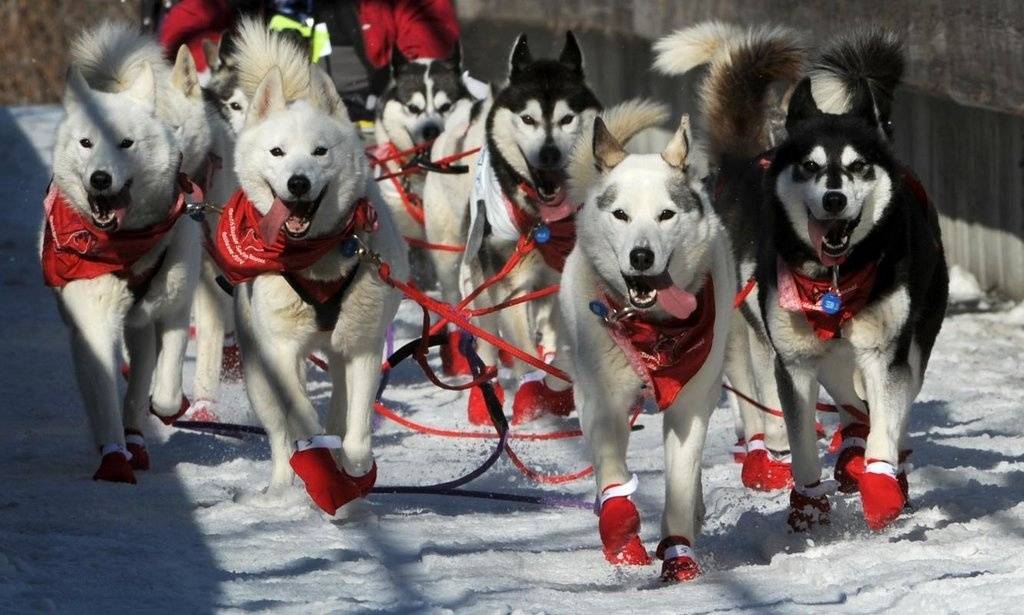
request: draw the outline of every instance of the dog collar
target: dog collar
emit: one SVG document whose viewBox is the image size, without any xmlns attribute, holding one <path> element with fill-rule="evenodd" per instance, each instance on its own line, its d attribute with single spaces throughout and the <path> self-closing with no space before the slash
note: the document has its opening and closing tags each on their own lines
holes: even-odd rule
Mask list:
<svg viewBox="0 0 1024 615">
<path fill-rule="evenodd" d="M 874 285 L 878 267 L 874 261 L 859 270 L 839 274 L 839 267 L 833 268 L 832 277 L 825 279 L 813 278 L 789 267 L 780 257 L 777 262 L 777 285 L 779 306 L 787 311 L 802 312 L 818 338 L 825 341 L 841 337 L 841 326 L 856 316 L 866 305 Z"/>
</svg>

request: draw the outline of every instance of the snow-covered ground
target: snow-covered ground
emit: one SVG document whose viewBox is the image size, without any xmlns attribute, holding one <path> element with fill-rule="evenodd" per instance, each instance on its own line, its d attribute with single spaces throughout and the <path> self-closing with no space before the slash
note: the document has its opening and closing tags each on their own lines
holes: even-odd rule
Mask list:
<svg viewBox="0 0 1024 615">
<path fill-rule="evenodd" d="M 696 581 L 668 588 L 655 583 L 657 566 L 616 571 L 601 556 L 595 516 L 586 510 L 427 496 L 375 496 L 336 521 L 312 509 L 300 487 L 286 500 L 267 501 L 260 492 L 269 474 L 268 448 L 258 439 L 241 442 L 149 424 L 153 470 L 140 474 L 138 486 L 93 483 L 89 478 L 97 465 L 70 366 L 65 333 L 48 290 L 43 287 L 35 253 L 36 233 L 58 111 L 52 108 L 0 109 L 0 189 L 6 198 L 0 213 L 0 287 L 3 426 L 0 437 L 0 612 L 190 612 L 269 610 L 300 613 L 368 611 L 409 612 L 774 612 L 837 611 L 1020 612 L 1024 603 L 1024 411 L 1024 311 L 972 298 L 970 311 L 953 309 L 940 337 L 924 389 L 915 405 L 910 425 L 912 510 L 882 533 L 866 530 L 855 498 L 835 497 L 832 529 L 806 536 L 786 534 L 786 494 L 767 495 L 744 490 L 727 451 L 734 437 L 726 404 L 715 415 L 703 465 L 707 519 L 697 547 L 706 573 Z M 484 460 L 494 442 L 427 437 L 385 422 L 375 437 L 381 484 L 424 484 L 459 476 Z M 642 482 L 638 496 L 648 548 L 655 546 L 663 491 L 659 416 L 646 414 L 631 442 L 630 463 Z M 431 424 L 466 427 L 463 399 L 427 385 L 412 366 L 402 366 L 384 398 L 403 414 Z M 504 460 L 471 487 L 511 493 L 566 496 L 585 502 L 594 496 L 590 479 L 558 487 L 537 487 Z M 581 441 L 519 443 L 519 452 L 530 465 L 549 471 L 569 471 L 585 465 Z M 224 392 L 227 420 L 253 422 L 240 385 Z M 410 337 L 418 313 L 404 308 L 398 338 Z M 310 385 L 317 402 L 324 406 L 329 386 L 316 375 Z"/>
</svg>

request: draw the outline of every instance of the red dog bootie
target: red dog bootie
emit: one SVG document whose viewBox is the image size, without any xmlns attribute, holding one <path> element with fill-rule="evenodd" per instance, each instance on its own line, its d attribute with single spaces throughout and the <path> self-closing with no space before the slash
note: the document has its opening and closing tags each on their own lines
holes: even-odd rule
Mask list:
<svg viewBox="0 0 1024 615">
<path fill-rule="evenodd" d="M 179 409 L 174 415 L 166 416 L 157 413 L 151 402 L 150 405 L 150 413 L 166 425 L 170 426 L 187 412 L 191 406 L 190 401 L 183 394 L 179 408 Z"/>
<path fill-rule="evenodd" d="M 542 378 L 531 380 L 522 383 L 516 393 L 513 403 L 512 425 L 520 425 L 534 420 L 545 414 L 551 414 L 564 417 L 569 415 L 574 408 L 573 390 L 571 386 L 561 391 L 556 391 L 548 386 Z"/>
<path fill-rule="evenodd" d="M 127 449 L 119 444 L 106 444 L 101 449 L 101 463 L 93 477 L 93 481 L 100 481 L 136 484 L 131 462 L 132 455 Z"/>
<path fill-rule="evenodd" d="M 898 517 L 906 504 L 906 497 L 904 489 L 897 477 L 897 468 L 888 462 L 868 458 L 865 462 L 864 470 L 859 479 L 859 486 L 861 495 L 863 514 L 866 522 L 870 529 L 877 531 L 884 528 Z"/>
<path fill-rule="evenodd" d="M 740 437 L 730 449 L 734 462 L 740 464 L 744 463 L 747 453 L 747 446 L 745 438 Z"/>
<path fill-rule="evenodd" d="M 341 471 L 347 479 L 354 483 L 359 490 L 361 497 L 366 497 L 371 491 L 376 482 L 377 474 L 377 466 L 375 461 L 368 472 L 362 476 L 354 477 L 350 475 L 341 467 Z"/>
<path fill-rule="evenodd" d="M 126 446 L 127 450 L 130 454 L 130 464 L 132 469 L 143 471 L 150 469 L 150 460 L 142 432 L 134 429 L 126 429 L 125 434 Z"/>
<path fill-rule="evenodd" d="M 472 374 L 471 368 L 469 362 L 459 348 L 460 340 L 460 331 L 456 329 L 448 332 L 448 338 L 445 344 L 441 346 L 440 351 L 442 362 L 443 373 L 448 376 L 464 376 Z"/>
<path fill-rule="evenodd" d="M 330 515 L 334 515 L 338 508 L 361 496 L 360 488 L 350 479 L 339 470 L 329 449 L 341 447 L 340 436 L 319 435 L 296 442 L 297 449 L 290 459 L 290 465 L 303 482 L 308 494 L 316 505 Z"/>
<path fill-rule="evenodd" d="M 663 560 L 661 580 L 667 582 L 679 582 L 691 580 L 700 575 L 701 571 L 689 540 L 681 536 L 670 536 L 662 539 L 656 550 L 657 557 Z"/>
<path fill-rule="evenodd" d="M 225 337 L 223 349 L 221 368 L 221 380 L 231 382 L 237 382 L 241 381 L 243 376 L 241 352 L 234 335 L 230 334 Z"/>
<path fill-rule="evenodd" d="M 852 423 L 841 429 L 841 443 L 838 450 L 839 454 L 835 466 L 833 475 L 838 484 L 839 491 L 846 493 L 853 493 L 858 491 L 860 478 L 864 471 L 864 456 L 869 427 L 861 423 Z"/>
<path fill-rule="evenodd" d="M 208 398 L 199 398 L 191 405 L 184 418 L 191 421 L 208 422 L 219 422 L 220 420 L 215 411 L 216 401 Z"/>
<path fill-rule="evenodd" d="M 808 531 L 816 525 L 830 525 L 830 504 L 827 496 L 835 491 L 835 481 L 819 481 L 812 485 L 801 487 L 794 486 L 790 495 L 790 510 L 787 523 L 794 532 L 803 532 Z"/>
<path fill-rule="evenodd" d="M 747 451 L 741 473 L 741 480 L 746 488 L 767 492 L 791 487 L 793 483 L 789 455 L 778 457 L 766 448 L 764 441 L 764 434 L 755 434 L 747 444 Z"/>
<path fill-rule="evenodd" d="M 648 565 L 652 561 L 639 536 L 640 526 L 640 516 L 629 496 L 637 490 L 638 478 L 634 474 L 630 481 L 625 484 L 610 485 L 603 490 L 595 504 L 599 517 L 599 531 L 603 546 L 604 555 L 607 561 L 616 565 Z"/>
<path fill-rule="evenodd" d="M 489 426 L 493 425 L 485 400 L 482 389 L 478 386 L 471 388 L 467 413 L 470 423 L 477 425 L 484 425 Z M 504 390 L 496 380 L 491 383 L 500 404 L 504 406 L 505 396 Z"/>
</svg>

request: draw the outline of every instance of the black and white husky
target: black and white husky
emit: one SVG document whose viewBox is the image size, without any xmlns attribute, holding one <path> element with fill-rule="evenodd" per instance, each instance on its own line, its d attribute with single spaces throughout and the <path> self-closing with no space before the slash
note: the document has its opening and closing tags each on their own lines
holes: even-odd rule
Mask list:
<svg viewBox="0 0 1024 615">
<path fill-rule="evenodd" d="M 779 60 L 772 46 L 759 45 L 756 35 L 731 46 L 726 57 L 714 61 L 702 94 L 711 137 L 711 153 L 719 167 L 717 205 L 732 224 L 735 236 L 757 236 L 756 276 L 759 311 L 775 354 L 774 369 L 792 451 L 795 487 L 791 494 L 790 525 L 799 530 L 828 520 L 830 482 L 822 480 L 813 419 L 820 382 L 842 407 L 843 447 L 834 474 L 844 492 L 860 491 L 866 524 L 878 530 L 896 519 L 907 502 L 906 474 L 901 465 L 906 454 L 905 434 L 908 414 L 922 383 L 927 363 L 945 314 L 948 279 L 936 213 L 913 174 L 894 157 L 890 148 L 892 100 L 904 66 L 901 43 L 893 34 L 870 31 L 842 39 L 826 49 L 808 77 L 801 81 L 790 98 L 786 122 L 787 138 L 764 154 L 765 92 L 773 73 L 763 69 Z"/>
</svg>

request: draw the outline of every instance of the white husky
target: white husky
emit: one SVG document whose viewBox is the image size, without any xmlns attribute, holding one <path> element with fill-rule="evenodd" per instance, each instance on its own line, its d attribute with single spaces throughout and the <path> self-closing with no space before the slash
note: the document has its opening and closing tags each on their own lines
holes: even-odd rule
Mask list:
<svg viewBox="0 0 1024 615">
<path fill-rule="evenodd" d="M 730 244 L 692 164 L 688 118 L 684 117 L 677 132 L 662 154 L 627 154 L 620 143 L 624 135 L 613 124 L 611 133 L 600 120 L 595 122 L 593 142 L 579 145 L 572 166 L 572 183 L 587 194 L 578 222 L 578 241 L 566 264 L 559 296 L 573 364 L 574 394 L 595 470 L 600 533 L 606 558 L 614 564 L 645 564 L 651 561 L 639 537 L 640 515 L 630 499 L 638 479 L 627 470 L 626 454 L 630 428 L 629 410 L 643 393 L 652 396 L 664 413 L 664 431 L 666 500 L 657 555 L 664 559 L 662 579 L 681 582 L 700 573 L 691 547 L 704 517 L 700 462 L 710 415 L 719 398 L 736 280 Z M 591 166 L 600 171 L 592 178 Z"/>
<path fill-rule="evenodd" d="M 102 461 L 94 479 L 135 483 L 133 470 L 148 469 L 149 461 L 141 431 L 148 411 L 167 421 L 182 411 L 181 369 L 187 340 L 188 312 L 199 269 L 198 230 L 192 221 L 183 217 L 185 193 L 178 177 L 184 147 L 189 144 L 194 124 L 170 122 L 170 100 L 185 101 L 191 93 L 195 67 L 180 58 L 174 70 L 164 64 L 157 43 L 132 33 L 127 27 L 105 24 L 80 36 L 72 46 L 72 63 L 63 100 L 67 115 L 59 127 L 54 155 L 53 180 L 46 202 L 41 254 L 46 283 L 55 289 L 61 313 L 69 328 L 76 375 Z M 122 332 L 131 364 L 128 392 L 122 406 L 117 394 L 117 348 Z"/>
<path fill-rule="evenodd" d="M 380 280 L 375 267 L 365 265 L 351 249 L 358 242 L 390 264 L 392 275 L 403 280 L 408 274 L 406 250 L 373 184 L 358 135 L 330 79 L 320 70 L 310 66 L 303 51 L 256 21 L 247 20 L 240 24 L 237 63 L 240 82 L 250 102 L 246 123 L 238 137 L 235 165 L 241 187 L 222 212 L 216 236 L 218 261 L 227 276 L 235 282 L 236 321 L 248 397 L 269 435 L 273 466 L 270 487 L 275 492 L 290 485 L 294 468 L 317 506 L 331 514 L 347 502 L 368 493 L 377 475 L 371 449 L 371 419 L 386 329 L 397 311 L 399 295 Z M 329 360 L 334 387 L 326 430 L 305 389 L 304 360 L 311 351 L 321 351 Z M 330 452 L 339 448 L 340 467 Z"/>
</svg>

